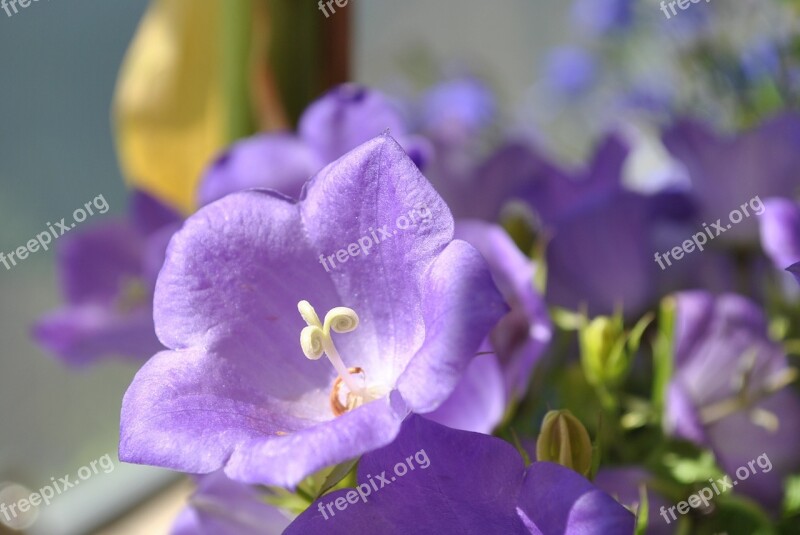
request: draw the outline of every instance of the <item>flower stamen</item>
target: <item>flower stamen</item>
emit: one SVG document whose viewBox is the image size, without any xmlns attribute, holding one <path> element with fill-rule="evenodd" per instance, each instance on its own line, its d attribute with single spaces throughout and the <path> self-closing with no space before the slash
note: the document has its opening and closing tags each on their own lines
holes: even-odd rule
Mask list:
<svg viewBox="0 0 800 535">
<path fill-rule="evenodd" d="M 363 393 L 363 387 L 357 383 L 344 363 L 336 348 L 331 335 L 331 330 L 338 333 L 350 333 L 358 327 L 359 319 L 355 311 L 346 307 L 337 307 L 330 310 L 325 316 L 324 323 L 320 321 L 318 315 L 308 301 L 303 300 L 298 303 L 298 310 L 308 326 L 301 331 L 300 343 L 306 357 L 312 360 L 318 360 L 324 353 L 339 375 L 338 380 L 344 382 L 352 394 L 357 395 Z"/>
</svg>

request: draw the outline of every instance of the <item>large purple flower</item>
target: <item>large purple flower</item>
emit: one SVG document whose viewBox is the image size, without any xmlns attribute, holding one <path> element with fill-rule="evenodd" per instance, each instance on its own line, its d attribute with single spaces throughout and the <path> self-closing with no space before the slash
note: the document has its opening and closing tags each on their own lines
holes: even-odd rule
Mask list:
<svg viewBox="0 0 800 535">
<path fill-rule="evenodd" d="M 435 421 L 459 429 L 488 433 L 500 422 L 507 404 L 523 396 L 534 368 L 552 337 L 552 327 L 544 301 L 534 287 L 535 264 L 523 254 L 504 230 L 496 225 L 474 220 L 464 220 L 456 224 L 456 237 L 472 244 L 487 260 L 495 283 L 511 309 L 498 323 L 481 348 L 489 354 L 479 356 L 471 363 L 467 374 L 447 401 L 428 417 Z"/>
<path fill-rule="evenodd" d="M 270 188 L 297 199 L 305 182 L 323 167 L 363 143 L 384 132 L 388 131 L 409 150 L 417 163 L 421 163 L 423 149 L 413 137 L 406 137 L 407 129 L 399 110 L 382 94 L 354 84 L 346 84 L 334 88 L 309 106 L 301 118 L 297 134 L 289 133 L 276 133 L 260 134 L 236 143 L 219 156 L 207 169 L 198 189 L 199 203 L 203 206 L 234 192 L 254 188 Z"/>
<path fill-rule="evenodd" d="M 740 482 L 736 490 L 749 495 L 769 507 L 776 508 L 782 499 L 782 476 L 800 469 L 800 455 L 796 446 L 800 441 L 800 400 L 794 391 L 780 388 L 794 376 L 782 348 L 768 337 L 766 319 L 757 305 L 742 297 L 731 294 L 715 297 L 705 292 L 698 291 L 677 294 L 677 324 L 675 338 L 675 373 L 669 386 L 665 422 L 669 432 L 713 449 L 722 468 L 730 475 L 765 452 L 775 469 Z"/>
<path fill-rule="evenodd" d="M 171 535 L 280 535 L 291 522 L 291 518 L 278 509 L 265 503 L 261 494 L 251 487 L 228 479 L 221 471 L 199 479 L 197 491 L 190 498 L 187 507 L 180 513 L 171 530 Z"/>
<path fill-rule="evenodd" d="M 162 264 L 168 239 L 177 228 L 181 216 L 146 194 L 138 191 L 133 193 L 130 220 L 116 221 L 85 230 L 72 231 L 58 242 L 57 259 L 61 285 L 66 305 L 45 315 L 33 326 L 33 335 L 36 341 L 70 366 L 84 366 L 104 358 L 120 357 L 142 361 L 163 347 L 156 338 L 152 316 L 152 295 L 157 274 Z"/>
<path fill-rule="evenodd" d="M 788 113 L 768 120 L 755 129 L 733 136 L 720 136 L 703 123 L 688 120 L 680 121 L 664 133 L 664 143 L 673 155 L 685 165 L 691 179 L 693 192 L 700 206 L 700 222 L 711 224 L 721 217 L 723 225 L 727 224 L 730 213 L 756 197 L 763 199 L 769 197 L 791 197 L 798 187 L 797 169 L 800 164 L 800 116 Z M 747 217 L 718 236 L 719 240 L 742 242 L 754 242 L 757 238 L 756 217 Z"/>
<path fill-rule="evenodd" d="M 287 535 L 314 533 L 346 534 L 359 533 L 380 533 L 390 535 L 412 533 L 423 535 L 453 533 L 463 535 L 497 533 L 508 535 L 579 533 L 585 535 L 630 535 L 634 528 L 634 516 L 612 498 L 570 469 L 548 462 L 535 462 L 527 470 L 519 453 L 509 444 L 494 437 L 446 428 L 413 414 L 406 421 L 400 434 L 391 445 L 363 456 L 358 467 L 359 486 L 355 489 L 342 489 L 323 496 L 293 522 L 286 531 Z"/>
<path fill-rule="evenodd" d="M 355 457 L 393 441 L 408 410 L 425 414 L 437 408 L 452 392 L 485 336 L 507 309 L 480 254 L 465 242 L 453 239 L 453 220 L 445 204 L 394 140 L 386 134 L 368 142 L 322 170 L 307 185 L 299 203 L 271 191 L 250 191 L 230 195 L 193 215 L 173 238 L 155 292 L 155 319 L 158 336 L 170 350 L 154 356 L 137 375 L 122 404 L 120 458 L 130 462 L 158 465 L 193 473 L 208 473 L 224 466 L 227 475 L 236 480 L 292 487 L 315 470 Z M 335 368 L 306 359 L 327 356 Z M 310 304 L 327 313 L 322 322 Z M 415 214 L 429 216 L 412 223 Z"/>
</svg>

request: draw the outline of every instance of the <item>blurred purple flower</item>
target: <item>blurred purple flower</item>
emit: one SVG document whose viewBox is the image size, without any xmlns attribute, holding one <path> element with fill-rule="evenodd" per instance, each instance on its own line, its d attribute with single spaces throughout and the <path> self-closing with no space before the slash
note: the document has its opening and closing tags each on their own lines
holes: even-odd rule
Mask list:
<svg viewBox="0 0 800 535">
<path fill-rule="evenodd" d="M 543 226 L 541 234 L 547 239 L 547 284 L 546 299 L 548 303 L 576 310 L 586 304 L 590 315 L 609 314 L 621 307 L 630 318 L 642 311 L 653 302 L 683 274 L 680 270 L 662 271 L 654 261 L 653 255 L 660 243 L 660 236 L 667 233 L 668 229 L 681 223 L 693 211 L 684 194 L 666 191 L 651 195 L 644 195 L 626 190 L 622 184 L 622 170 L 628 154 L 628 147 L 617 135 L 611 135 L 602 141 L 593 158 L 585 169 L 569 173 L 553 165 L 540 165 L 540 171 L 523 195 Z"/>
<path fill-rule="evenodd" d="M 685 165 L 692 182 L 692 193 L 699 205 L 699 222 L 712 223 L 721 218 L 724 224 L 731 212 L 756 197 L 763 199 L 769 197 L 792 197 L 798 187 L 797 170 L 800 165 L 800 116 L 793 113 L 786 113 L 766 121 L 756 128 L 733 136 L 720 136 L 703 123 L 687 120 L 679 121 L 664 133 L 663 140 L 669 151 Z M 755 217 L 747 217 L 720 236 L 716 240 L 732 242 L 756 242 L 758 232 Z"/>
<path fill-rule="evenodd" d="M 345 84 L 336 87 L 311 104 L 300 119 L 297 134 L 285 133 L 260 134 L 236 143 L 219 156 L 207 169 L 198 188 L 199 205 L 203 206 L 234 192 L 254 188 L 269 188 L 298 199 L 302 188 L 308 179 L 325 166 L 361 144 L 387 131 L 401 143 L 419 167 L 428 156 L 429 149 L 421 139 L 406 135 L 407 127 L 398 109 L 382 94 L 354 84 Z"/>
<path fill-rule="evenodd" d="M 756 304 L 738 295 L 728 294 L 718 297 L 702 291 L 678 293 L 675 341 L 675 371 L 668 390 L 665 424 L 668 432 L 713 450 L 722 469 L 728 474 L 766 453 L 774 468 L 739 482 L 736 489 L 773 510 L 780 508 L 783 476 L 800 469 L 800 454 L 796 446 L 800 441 L 800 399 L 794 391 L 782 387 L 793 375 L 781 345 L 769 340 L 765 315 Z"/>
<path fill-rule="evenodd" d="M 292 520 L 278 509 L 265 503 L 262 495 L 253 488 L 230 480 L 221 471 L 200 478 L 197 490 L 189 500 L 187 507 L 180 513 L 171 530 L 171 535 L 280 535 Z"/>
<path fill-rule="evenodd" d="M 79 367 L 88 365 L 103 359 L 118 357 L 141 361 L 163 348 L 156 337 L 153 323 L 152 296 L 156 278 L 163 262 L 167 242 L 181 220 L 181 216 L 144 192 L 133 192 L 130 219 L 109 223 L 86 230 L 73 231 L 58 241 L 57 264 L 65 305 L 45 315 L 37 321 L 31 332 L 36 342 L 53 353 L 67 365 Z"/>
<path fill-rule="evenodd" d="M 752 81 L 758 82 L 764 78 L 776 77 L 780 73 L 781 63 L 780 54 L 776 43 L 763 36 L 752 43 L 751 43 L 742 51 L 740 60 L 743 72 Z"/>
<path fill-rule="evenodd" d="M 453 238 L 453 221 L 448 208 L 396 142 L 386 134 L 364 144 L 321 171 L 309 182 L 299 203 L 269 190 L 235 193 L 198 211 L 173 238 L 155 292 L 155 317 L 158 336 L 171 349 L 154 356 L 140 371 L 124 397 L 121 421 L 120 458 L 126 461 L 163 466 L 192 473 L 209 473 L 224 466 L 227 475 L 235 480 L 292 487 L 315 470 L 350 459 L 392 442 L 407 411 L 425 413 L 436 409 L 453 391 L 484 338 L 507 309 L 480 254 L 469 244 Z M 422 205 L 431 212 L 430 224 L 402 232 L 375 245 L 369 254 L 343 261 L 331 270 L 321 267 L 322 253 L 340 250 Z M 345 361 L 362 371 L 347 370 L 331 340 L 329 319 L 338 335 L 336 342 Z M 323 348 L 341 372 L 302 356 L 321 357 Z M 323 327 L 305 300 L 329 312 Z"/>
<path fill-rule="evenodd" d="M 572 6 L 572 17 L 576 24 L 581 28 L 595 34 L 603 35 L 615 31 L 627 30 L 633 24 L 635 0 L 576 0 Z"/>
<path fill-rule="evenodd" d="M 575 46 L 565 46 L 556 48 L 549 52 L 545 60 L 544 75 L 545 81 L 550 90 L 568 98 L 574 98 L 587 92 L 594 84 L 598 75 L 599 66 L 597 60 L 585 49 Z"/>
<path fill-rule="evenodd" d="M 525 394 L 532 371 L 552 338 L 552 325 L 543 299 L 535 289 L 533 283 L 536 266 L 520 250 L 504 230 L 499 226 L 479 221 L 459 221 L 456 226 L 456 238 L 465 240 L 476 248 L 487 260 L 494 281 L 511 309 L 498 323 L 482 346 L 481 352 L 492 353 L 476 357 L 470 365 L 466 374 L 452 395 L 435 411 L 427 416 L 431 419 L 457 429 L 489 433 L 499 424 L 506 410 L 507 404 L 520 398 Z"/>
<path fill-rule="evenodd" d="M 495 437 L 449 429 L 412 414 L 405 422 L 396 440 L 388 446 L 365 455 L 358 465 L 358 481 L 365 498 L 361 500 L 357 490 L 345 488 L 323 496 L 296 519 L 287 529 L 286 534 L 328 533 L 332 534 L 379 533 L 390 535 L 457 533 L 461 535 L 483 535 L 488 533 L 521 534 L 579 533 L 585 535 L 629 535 L 634 530 L 634 516 L 612 498 L 575 472 L 556 464 L 538 461 L 526 469 L 521 457 L 510 444 Z M 370 487 L 371 475 L 386 474 L 388 483 L 373 491 Z M 414 465 L 414 471 L 407 469 L 406 460 L 419 457 L 428 462 Z M 404 476 L 391 476 L 400 472 L 399 465 L 406 467 Z M 333 507 L 337 501 L 346 504 L 344 510 Z"/>
<path fill-rule="evenodd" d="M 481 79 L 470 76 L 465 76 L 437 84 L 423 94 L 420 116 L 421 129 L 438 144 L 465 144 L 482 130 L 491 125 L 497 115 L 497 105 L 494 93 Z"/>
</svg>

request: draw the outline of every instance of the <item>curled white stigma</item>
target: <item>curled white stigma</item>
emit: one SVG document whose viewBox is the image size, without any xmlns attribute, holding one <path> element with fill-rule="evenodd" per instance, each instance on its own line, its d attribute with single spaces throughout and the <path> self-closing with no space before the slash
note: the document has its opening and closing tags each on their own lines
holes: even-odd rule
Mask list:
<svg viewBox="0 0 800 535">
<path fill-rule="evenodd" d="M 316 312 L 308 301 L 303 300 L 298 303 L 298 310 L 308 326 L 301 331 L 300 342 L 303 351 L 306 357 L 312 360 L 319 360 L 324 353 L 337 372 L 341 380 L 348 388 L 352 394 L 357 395 L 362 393 L 363 388 L 359 386 L 344 363 L 335 346 L 331 336 L 331 331 L 342 333 L 352 332 L 358 327 L 359 319 L 355 311 L 346 307 L 336 307 L 330 310 L 325 316 L 324 323 L 320 321 Z"/>
</svg>

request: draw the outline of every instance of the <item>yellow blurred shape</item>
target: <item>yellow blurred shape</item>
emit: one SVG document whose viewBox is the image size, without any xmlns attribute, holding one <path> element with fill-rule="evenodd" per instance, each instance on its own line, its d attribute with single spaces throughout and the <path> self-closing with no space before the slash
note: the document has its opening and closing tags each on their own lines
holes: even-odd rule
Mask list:
<svg viewBox="0 0 800 535">
<path fill-rule="evenodd" d="M 123 173 L 131 186 L 147 191 L 185 213 L 190 213 L 195 207 L 195 189 L 203 169 L 227 141 L 222 65 L 222 0 L 154 0 L 141 22 L 124 60 L 118 80 L 113 110 L 119 158 Z"/>
</svg>

